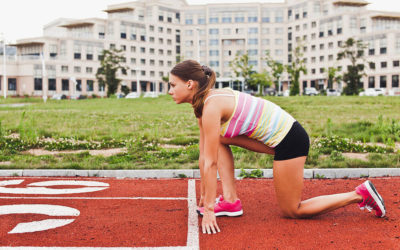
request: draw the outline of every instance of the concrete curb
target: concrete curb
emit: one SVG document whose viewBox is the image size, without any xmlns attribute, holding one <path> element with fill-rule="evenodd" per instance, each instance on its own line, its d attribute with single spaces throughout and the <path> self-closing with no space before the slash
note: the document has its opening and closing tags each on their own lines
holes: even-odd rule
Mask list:
<svg viewBox="0 0 400 250">
<path fill-rule="evenodd" d="M 0 170 L 0 177 L 101 177 L 124 178 L 152 178 L 156 179 L 171 178 L 200 178 L 200 171 L 197 169 L 186 169 L 164 170 L 95 170 L 76 170 L 72 169 L 54 170 L 27 170 L 18 169 L 14 170 Z M 348 178 L 377 177 L 389 177 L 400 176 L 400 168 L 350 168 L 346 169 L 304 169 L 304 179 L 325 179 Z M 273 169 L 262 169 L 263 173 L 263 178 L 273 178 Z M 240 169 L 235 169 L 235 177 L 238 177 L 241 171 Z M 245 169 L 246 172 L 250 173 L 253 169 Z"/>
</svg>

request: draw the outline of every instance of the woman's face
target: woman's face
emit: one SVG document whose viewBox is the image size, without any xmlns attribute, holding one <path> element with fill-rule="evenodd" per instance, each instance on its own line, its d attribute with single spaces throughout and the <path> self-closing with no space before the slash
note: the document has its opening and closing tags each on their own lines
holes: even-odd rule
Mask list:
<svg viewBox="0 0 400 250">
<path fill-rule="evenodd" d="M 170 85 L 170 89 L 167 93 L 172 96 L 173 100 L 178 104 L 183 103 L 191 103 L 193 95 L 192 92 L 192 81 L 188 81 L 186 82 L 182 80 L 178 77 L 172 74 L 171 73 L 169 77 Z"/>
</svg>

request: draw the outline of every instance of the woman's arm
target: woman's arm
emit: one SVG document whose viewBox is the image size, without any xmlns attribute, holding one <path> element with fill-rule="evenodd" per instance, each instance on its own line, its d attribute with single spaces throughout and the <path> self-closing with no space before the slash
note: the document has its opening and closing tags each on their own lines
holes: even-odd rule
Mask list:
<svg viewBox="0 0 400 250">
<path fill-rule="evenodd" d="M 199 203 L 199 207 L 205 206 L 204 205 L 204 194 L 205 196 L 204 179 L 204 133 L 203 131 L 201 119 L 198 119 L 199 131 L 200 131 L 199 144 L 199 163 L 201 187 L 200 186 L 201 194 Z"/>
<path fill-rule="evenodd" d="M 207 105 L 203 109 L 202 119 L 201 124 L 202 124 L 204 144 L 203 149 L 204 157 L 204 174 L 203 179 L 205 191 L 204 202 L 204 212 L 202 224 L 203 233 L 215 233 L 220 231 L 215 219 L 214 208 L 217 185 L 217 171 L 218 151 L 220 136 L 221 109 L 214 100 L 207 102 Z"/>
</svg>

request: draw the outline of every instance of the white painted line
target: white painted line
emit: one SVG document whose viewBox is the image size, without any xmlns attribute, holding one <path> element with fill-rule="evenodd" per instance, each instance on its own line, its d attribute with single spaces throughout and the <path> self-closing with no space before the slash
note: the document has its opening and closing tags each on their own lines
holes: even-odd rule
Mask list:
<svg viewBox="0 0 400 250">
<path fill-rule="evenodd" d="M 42 186 L 40 187 L 55 186 L 72 185 L 79 186 L 98 187 L 109 187 L 109 185 L 108 183 L 93 181 L 85 181 L 67 180 L 57 180 L 53 181 L 45 181 L 32 183 L 27 186 Z"/>
<path fill-rule="evenodd" d="M 196 204 L 196 182 L 194 179 L 190 179 L 189 181 L 188 179 L 188 226 L 187 243 L 187 247 L 191 247 L 189 248 L 195 250 L 199 249 L 199 233 L 198 216 L 196 212 L 197 205 Z"/>
<path fill-rule="evenodd" d="M 51 195 L 64 194 L 69 194 L 84 193 L 100 191 L 109 188 L 109 183 L 90 181 L 81 181 L 69 180 L 61 181 L 63 180 L 51 181 L 46 181 L 28 184 L 28 186 L 34 186 L 36 187 L 16 188 L 11 188 L 5 187 L 11 185 L 16 185 L 21 183 L 25 180 L 9 180 L 0 182 L 0 193 L 15 194 L 47 194 Z M 83 188 L 63 189 L 57 189 L 47 188 L 50 186 L 67 186 L 65 185 L 72 186 L 70 185 L 81 186 L 88 186 Z"/>
<path fill-rule="evenodd" d="M 27 200 L 34 199 L 40 199 L 59 200 L 69 200 L 73 199 L 78 200 L 188 200 L 188 198 L 184 197 L 11 197 L 3 196 L 5 197 L 0 197 L 0 199 L 23 199 Z"/>
<path fill-rule="evenodd" d="M 172 250 L 170 249 L 177 250 L 195 250 L 195 248 L 188 247 L 174 246 L 172 247 L 0 247 L 0 250 Z"/>
<path fill-rule="evenodd" d="M 9 234 L 24 233 L 29 233 L 34 232 L 43 231 L 60 227 L 67 225 L 73 222 L 75 220 L 73 219 L 46 219 L 48 220 L 37 221 L 25 223 L 19 223 L 14 229 L 9 232 Z"/>
</svg>

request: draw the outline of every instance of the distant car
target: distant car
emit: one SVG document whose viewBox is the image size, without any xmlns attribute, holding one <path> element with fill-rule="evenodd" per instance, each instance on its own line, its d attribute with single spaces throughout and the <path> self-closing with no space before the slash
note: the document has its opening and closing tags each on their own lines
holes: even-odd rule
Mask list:
<svg viewBox="0 0 400 250">
<path fill-rule="evenodd" d="M 131 92 L 125 96 L 126 99 L 130 99 L 139 98 L 140 96 L 138 92 Z"/>
<path fill-rule="evenodd" d="M 75 95 L 71 95 L 70 98 L 72 100 L 78 100 L 87 99 L 87 96 L 86 95 L 76 94 Z"/>
<path fill-rule="evenodd" d="M 359 93 L 359 96 L 383 96 L 385 93 L 383 89 L 377 88 L 369 88 Z"/>
<path fill-rule="evenodd" d="M 148 98 L 146 97 L 154 98 L 158 97 L 158 93 L 156 92 L 145 92 L 143 97 Z"/>
<path fill-rule="evenodd" d="M 328 97 L 329 96 L 340 96 L 341 94 L 339 90 L 335 89 L 327 89 L 326 93 Z"/>
<path fill-rule="evenodd" d="M 55 94 L 50 98 L 53 100 L 58 100 L 67 99 L 67 96 L 63 94 Z"/>
<path fill-rule="evenodd" d="M 276 89 L 272 88 L 267 88 L 264 90 L 264 94 L 267 95 L 271 96 L 275 96 L 277 93 Z"/>
<path fill-rule="evenodd" d="M 125 97 L 126 96 L 122 93 L 117 93 L 116 95 L 117 99 L 120 99 Z"/>
<path fill-rule="evenodd" d="M 319 92 L 313 87 L 308 87 L 304 89 L 303 95 L 314 96 L 319 94 Z"/>
<path fill-rule="evenodd" d="M 251 89 L 246 89 L 242 92 L 252 95 L 258 94 L 256 93 L 258 92 Z"/>
</svg>

